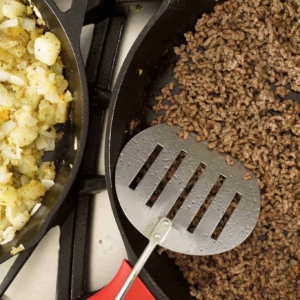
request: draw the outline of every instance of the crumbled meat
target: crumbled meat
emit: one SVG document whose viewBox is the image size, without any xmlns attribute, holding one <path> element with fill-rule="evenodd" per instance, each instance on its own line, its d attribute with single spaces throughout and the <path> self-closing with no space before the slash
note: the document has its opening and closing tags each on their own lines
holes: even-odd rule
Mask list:
<svg viewBox="0 0 300 300">
<path fill-rule="evenodd" d="M 180 126 L 179 137 L 185 138 L 191 132 L 196 132 L 198 141 L 207 141 L 209 147 L 226 153 L 242 162 L 246 167 L 253 171 L 258 180 L 261 193 L 261 213 L 256 227 L 247 240 L 233 250 L 213 256 L 190 256 L 167 251 L 168 256 L 175 260 L 190 286 L 191 294 L 198 300 L 234 299 L 282 299 L 293 300 L 300 299 L 300 273 L 299 269 L 300 257 L 300 159 L 299 155 L 300 143 L 300 107 L 297 102 L 287 99 L 278 99 L 288 96 L 287 86 L 294 92 L 300 92 L 300 2 L 296 0 L 255 0 L 251 1 L 229 0 L 215 7 L 215 12 L 209 15 L 205 14 L 198 20 L 194 32 L 185 33 L 186 44 L 173 48 L 179 58 L 174 70 L 174 78 L 179 88 L 179 93 L 172 90 L 174 83 L 167 84 L 156 98 L 157 103 L 153 108 L 160 118 L 152 124 L 163 123 Z"/>
<path fill-rule="evenodd" d="M 245 173 L 242 177 L 242 179 L 246 181 L 247 179 L 248 181 L 251 177 L 250 173 L 249 172 Z"/>
<path fill-rule="evenodd" d="M 127 133 L 131 136 L 135 134 L 134 133 L 138 132 L 140 130 L 139 126 L 140 124 L 140 120 L 133 120 L 130 122 L 129 129 L 124 132 Z"/>
<path fill-rule="evenodd" d="M 288 90 L 283 86 L 278 86 L 280 87 L 276 87 L 275 91 L 275 95 L 276 95 L 282 98 L 289 94 L 290 90 Z"/>
<path fill-rule="evenodd" d="M 227 155 L 226 158 L 226 163 L 229 165 L 233 166 L 234 164 L 234 162 L 231 156 L 229 155 Z"/>
</svg>

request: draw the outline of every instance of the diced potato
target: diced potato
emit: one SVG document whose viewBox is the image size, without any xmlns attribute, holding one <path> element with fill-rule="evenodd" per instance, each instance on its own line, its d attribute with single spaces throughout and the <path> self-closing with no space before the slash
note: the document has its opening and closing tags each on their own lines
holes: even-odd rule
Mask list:
<svg viewBox="0 0 300 300">
<path fill-rule="evenodd" d="M 63 75 L 56 75 L 55 78 L 57 89 L 56 93 L 60 95 L 63 94 L 68 87 L 68 82 L 64 79 Z"/>
<path fill-rule="evenodd" d="M 30 105 L 34 111 L 36 110 L 42 97 L 42 96 L 36 93 L 35 92 L 33 88 L 28 87 L 25 92 L 25 99 L 23 100 L 26 105 Z"/>
<path fill-rule="evenodd" d="M 27 210 L 30 211 L 34 208 L 37 203 L 39 203 L 38 200 L 34 200 L 25 198 L 23 199 L 22 200 L 25 205 Z"/>
<path fill-rule="evenodd" d="M 35 30 L 36 23 L 35 19 L 25 18 L 19 18 L 19 20 L 23 29 L 29 32 L 31 32 Z"/>
<path fill-rule="evenodd" d="M 54 64 L 60 52 L 61 48 L 61 44 L 57 37 L 53 33 L 47 32 L 42 36 L 38 38 L 35 40 L 34 49 L 34 54 L 36 59 L 50 66 Z"/>
<path fill-rule="evenodd" d="M 3 8 L 4 0 L 0 0 L 0 21 L 2 21 L 4 17 L 3 12 Z M 0 239 L 1 241 L 1 236 Z"/>
<path fill-rule="evenodd" d="M 7 18 L 11 18 L 20 17 L 24 15 L 26 11 L 26 6 L 19 2 L 14 0 L 8 0 L 3 3 L 3 15 L 7 17 Z"/>
<path fill-rule="evenodd" d="M 13 40 L 18 41 L 18 45 L 22 45 L 22 46 L 26 47 L 27 44 L 29 40 L 29 36 L 24 29 L 19 26 L 11 28 L 7 29 L 5 35 L 11 40 Z"/>
<path fill-rule="evenodd" d="M 19 230 L 23 228 L 29 220 L 30 219 L 30 215 L 28 211 L 26 210 L 21 213 L 20 213 L 14 218 L 12 223 L 13 227 L 15 230 Z"/>
<path fill-rule="evenodd" d="M 37 120 L 33 115 L 32 111 L 24 111 L 24 108 L 27 106 L 23 106 L 22 108 L 15 112 L 15 116 L 18 126 L 23 127 L 25 126 L 30 127 L 37 125 Z"/>
<path fill-rule="evenodd" d="M 4 218 L 1 220 L 0 225 L 0 230 L 3 230 L 9 226 L 10 226 L 10 223 L 7 219 L 5 215 Z M 3 206 L 4 208 L 4 212 L 5 214 L 6 206 Z"/>
<path fill-rule="evenodd" d="M 16 147 L 13 145 L 11 145 L 4 143 L 5 144 L 3 148 L 1 149 L 1 153 L 2 157 L 4 160 L 3 164 L 6 165 L 7 165 L 10 163 L 12 163 L 14 165 L 18 165 L 19 161 L 19 160 L 16 154 Z"/>
<path fill-rule="evenodd" d="M 10 206 L 6 207 L 6 217 L 11 224 L 12 224 L 15 217 L 19 214 L 23 212 L 26 208 L 27 207 L 23 204 L 19 205 L 16 205 L 13 207 Z"/>
<path fill-rule="evenodd" d="M 36 200 L 43 196 L 44 196 L 46 190 L 45 189 L 40 182 L 33 180 L 32 180 L 27 184 L 26 184 L 19 189 L 18 192 L 19 197 L 22 199 Z"/>
<path fill-rule="evenodd" d="M 0 107 L 0 126 L 9 120 L 9 116 L 10 114 L 8 109 L 4 107 Z"/>
<path fill-rule="evenodd" d="M 13 144 L 20 146 L 18 147 L 23 147 L 28 145 L 32 143 L 37 137 L 38 136 L 38 132 L 37 128 L 29 127 L 31 128 L 25 127 L 16 127 L 9 135 L 9 136 Z"/>
<path fill-rule="evenodd" d="M 9 185 L 0 185 L 0 205 L 14 207 L 17 205 L 18 199 L 18 195 L 17 190 L 13 187 Z"/>
<path fill-rule="evenodd" d="M 15 66 L 16 62 L 15 56 L 5 50 L 1 48 L 1 41 L 0 44 L 0 70 L 7 71 L 11 70 L 14 66 Z M 0 38 L 1 40 L 1 35 Z"/>
<path fill-rule="evenodd" d="M 45 179 L 46 180 L 54 180 L 55 176 L 55 167 L 53 161 L 52 163 L 48 162 L 44 162 L 40 167 L 38 172 L 39 176 L 40 181 L 41 180 Z"/>
<path fill-rule="evenodd" d="M 9 114 L 5 113 L 4 114 L 1 112 L 8 112 L 8 110 L 4 107 L 11 107 L 13 104 L 13 100 L 10 96 L 6 88 L 0 83 L 0 96 L 1 94 L 0 100 L 0 104 L 2 107 L 2 109 L 0 111 L 0 125 L 1 125 L 9 119 L 7 117 L 6 119 L 6 115 L 8 117 Z"/>
<path fill-rule="evenodd" d="M 47 138 L 46 138 L 43 136 L 39 135 L 35 141 L 36 146 L 38 150 L 46 149 L 48 145 Z"/>
<path fill-rule="evenodd" d="M 30 155 L 23 155 L 22 158 L 21 162 L 17 168 L 20 173 L 32 178 L 33 178 L 38 168 L 36 164 L 36 160 L 34 156 Z"/>
<path fill-rule="evenodd" d="M 57 104 L 57 109 L 55 115 L 55 119 L 57 123 L 65 123 L 67 119 L 67 112 L 68 104 L 66 102 L 62 102 L 61 100 L 61 102 Z"/>
<path fill-rule="evenodd" d="M 39 108 L 38 119 L 39 121 L 51 126 L 52 124 L 53 126 L 56 122 L 55 113 L 56 115 L 56 105 L 52 104 L 46 100 L 41 100 L 40 103 Z"/>
<path fill-rule="evenodd" d="M 36 66 L 35 68 L 31 70 L 27 67 L 28 74 L 27 72 L 27 77 L 30 82 L 31 88 L 36 94 L 40 95 L 44 95 L 52 93 L 56 93 L 57 89 L 57 88 L 54 83 L 49 82 L 48 78 L 49 72 L 48 72 L 40 66 Z"/>
<path fill-rule="evenodd" d="M 11 183 L 11 180 L 13 173 L 0 173 L 0 184 L 7 184 Z"/>
</svg>

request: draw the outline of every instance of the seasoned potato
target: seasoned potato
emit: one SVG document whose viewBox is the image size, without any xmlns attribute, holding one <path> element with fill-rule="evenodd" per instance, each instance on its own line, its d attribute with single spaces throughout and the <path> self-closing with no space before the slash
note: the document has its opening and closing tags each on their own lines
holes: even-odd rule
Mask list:
<svg viewBox="0 0 300 300">
<path fill-rule="evenodd" d="M 55 173 L 55 166 L 53 162 L 43 162 L 44 151 L 51 151 L 55 149 L 55 144 L 58 137 L 54 126 L 59 123 L 63 123 L 67 121 L 69 103 L 73 100 L 72 95 L 67 89 L 68 83 L 63 74 L 64 67 L 60 55 L 61 43 L 54 33 L 48 32 L 36 26 L 37 21 L 32 13 L 32 9 L 25 5 L 23 1 L 15 0 L 0 0 L 0 245 L 10 242 L 14 237 L 16 231 L 21 229 L 28 221 L 31 215 L 38 209 L 43 196 L 54 185 Z"/>
<path fill-rule="evenodd" d="M 52 33 L 47 32 L 44 36 L 39 37 L 35 40 L 34 47 L 34 53 L 36 58 L 42 62 L 50 66 L 54 64 L 60 52 L 61 48 L 61 44 L 57 37 Z"/>
</svg>

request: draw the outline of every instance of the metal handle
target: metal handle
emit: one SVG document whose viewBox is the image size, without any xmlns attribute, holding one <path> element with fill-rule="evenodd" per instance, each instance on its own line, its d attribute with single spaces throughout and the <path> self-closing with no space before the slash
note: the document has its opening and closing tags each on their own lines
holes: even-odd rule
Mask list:
<svg viewBox="0 0 300 300">
<path fill-rule="evenodd" d="M 121 289 L 115 299 L 116 300 L 120 300 L 124 299 L 124 298 L 137 277 L 143 267 L 153 251 L 157 245 L 159 245 L 165 238 L 169 232 L 172 227 L 172 222 L 166 218 L 161 218 L 155 226 L 150 235 L 148 244 L 138 261 L 127 278 Z"/>
</svg>

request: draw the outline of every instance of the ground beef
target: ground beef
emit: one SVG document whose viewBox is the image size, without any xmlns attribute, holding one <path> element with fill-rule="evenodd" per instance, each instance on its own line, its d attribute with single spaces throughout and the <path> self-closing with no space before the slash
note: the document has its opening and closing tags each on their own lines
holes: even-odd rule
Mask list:
<svg viewBox="0 0 300 300">
<path fill-rule="evenodd" d="M 300 274 L 299 270 L 300 252 L 300 106 L 288 96 L 289 90 L 300 92 L 300 0 L 229 0 L 215 7 L 215 12 L 210 15 L 205 14 L 198 21 L 193 32 L 185 33 L 186 44 L 174 48 L 179 58 L 174 70 L 174 81 L 162 89 L 162 93 L 158 96 L 154 111 L 160 115 L 154 124 L 163 123 L 180 126 L 179 137 L 187 138 L 190 132 L 196 132 L 198 141 L 207 141 L 210 148 L 215 148 L 239 160 L 256 175 L 261 191 L 261 212 L 256 228 L 246 241 L 234 249 L 222 254 L 211 256 L 189 256 L 167 251 L 168 256 L 174 259 L 190 286 L 191 294 L 197 299 L 300 299 Z M 174 94 L 174 85 L 179 86 L 179 92 Z"/>
</svg>

